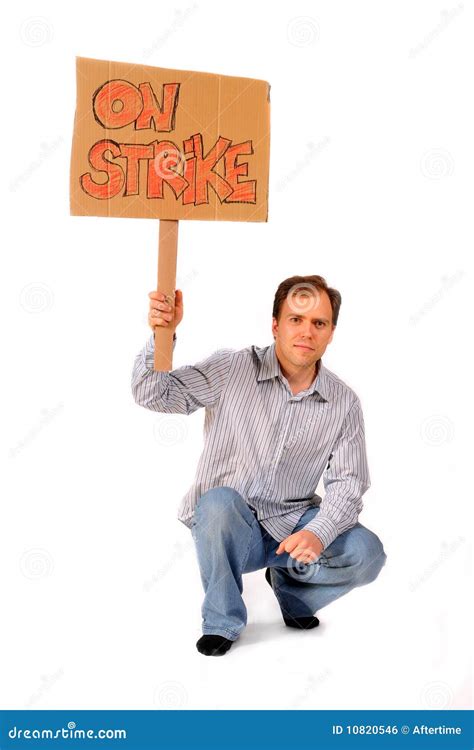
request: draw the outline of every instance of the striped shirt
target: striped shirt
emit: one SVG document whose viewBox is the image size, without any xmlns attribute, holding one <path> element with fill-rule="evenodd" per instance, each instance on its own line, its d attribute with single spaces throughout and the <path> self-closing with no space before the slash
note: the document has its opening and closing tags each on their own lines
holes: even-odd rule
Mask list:
<svg viewBox="0 0 474 750">
<path fill-rule="evenodd" d="M 241 350 L 220 350 L 194 365 L 184 366 L 166 373 L 153 370 L 154 340 L 153 334 L 136 358 L 132 376 L 132 391 L 136 402 L 145 408 L 164 413 L 189 414 L 204 406 L 204 445 L 193 484 L 181 501 L 177 518 L 190 528 L 197 500 L 209 489 L 219 486 L 231 487 L 240 493 L 262 525 L 275 540 L 281 541 L 291 534 L 307 507 L 320 506 L 319 512 L 304 528 L 317 535 L 326 549 L 337 536 L 355 525 L 363 506 L 361 497 L 370 485 L 361 404 L 355 392 L 319 361 L 318 372 L 310 387 L 294 395 L 281 369 L 274 344 L 264 347 L 251 346 Z M 315 493 L 322 475 L 325 492 L 323 499 Z"/>
</svg>

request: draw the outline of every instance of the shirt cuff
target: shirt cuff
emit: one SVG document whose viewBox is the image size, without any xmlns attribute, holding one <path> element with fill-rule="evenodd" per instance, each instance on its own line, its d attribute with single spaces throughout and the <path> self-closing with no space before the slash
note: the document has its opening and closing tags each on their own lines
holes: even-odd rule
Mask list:
<svg viewBox="0 0 474 750">
<path fill-rule="evenodd" d="M 319 511 L 313 520 L 308 523 L 303 528 L 314 533 L 321 541 L 323 545 L 323 550 L 327 549 L 332 542 L 336 539 L 339 534 L 337 526 L 332 519 L 327 516 L 323 515 L 321 511 Z"/>
<path fill-rule="evenodd" d="M 147 370 L 154 370 L 154 333 L 152 333 L 145 346 L 143 350 L 143 363 Z M 173 352 L 176 344 L 176 333 L 174 333 L 173 338 Z"/>
</svg>

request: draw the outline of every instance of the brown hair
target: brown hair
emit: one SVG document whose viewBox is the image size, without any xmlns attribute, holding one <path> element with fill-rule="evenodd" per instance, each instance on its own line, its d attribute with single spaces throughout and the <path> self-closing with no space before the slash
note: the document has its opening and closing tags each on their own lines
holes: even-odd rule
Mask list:
<svg viewBox="0 0 474 750">
<path fill-rule="evenodd" d="M 316 275 L 308 275 L 306 276 L 294 276 L 286 279 L 280 283 L 275 295 L 272 316 L 278 320 L 282 304 L 285 300 L 290 290 L 294 287 L 293 294 L 298 290 L 299 283 L 303 289 L 307 289 L 309 285 L 313 285 L 317 290 L 326 292 L 330 300 L 332 311 L 332 323 L 336 327 L 341 303 L 341 295 L 338 290 L 328 287 L 326 281 L 322 276 Z"/>
</svg>

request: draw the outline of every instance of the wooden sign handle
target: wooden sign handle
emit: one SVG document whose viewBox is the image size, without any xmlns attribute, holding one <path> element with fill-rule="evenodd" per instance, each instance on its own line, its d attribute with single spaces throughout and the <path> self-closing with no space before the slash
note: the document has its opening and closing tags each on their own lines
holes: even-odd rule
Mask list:
<svg viewBox="0 0 474 750">
<path fill-rule="evenodd" d="M 159 220 L 158 275 L 157 290 L 167 295 L 169 302 L 174 308 L 177 260 L 178 220 Z M 174 327 L 170 326 L 154 326 L 154 371 L 170 371 L 172 367 L 172 360 Z"/>
</svg>

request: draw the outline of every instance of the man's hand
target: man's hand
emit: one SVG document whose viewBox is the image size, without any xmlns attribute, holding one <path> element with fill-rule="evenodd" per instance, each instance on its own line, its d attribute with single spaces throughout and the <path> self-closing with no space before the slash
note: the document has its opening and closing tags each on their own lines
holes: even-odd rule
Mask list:
<svg viewBox="0 0 474 750">
<path fill-rule="evenodd" d="M 157 291 L 150 292 L 148 296 L 150 298 L 148 319 L 148 323 L 154 332 L 156 326 L 170 326 L 174 331 L 181 321 L 183 317 L 183 295 L 181 290 L 175 290 L 175 296 L 174 301 L 166 297 L 164 293 Z"/>
<path fill-rule="evenodd" d="M 306 563 L 311 563 L 319 557 L 323 550 L 323 544 L 319 538 L 312 532 L 304 529 L 290 535 L 282 541 L 276 551 L 276 554 L 288 553 L 298 561 Z"/>
</svg>

